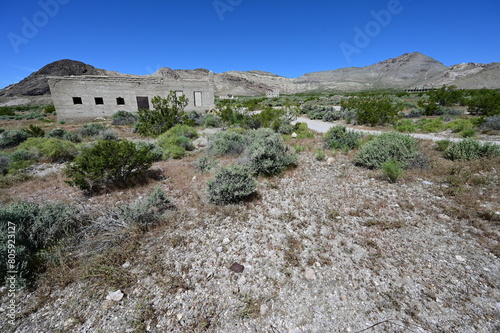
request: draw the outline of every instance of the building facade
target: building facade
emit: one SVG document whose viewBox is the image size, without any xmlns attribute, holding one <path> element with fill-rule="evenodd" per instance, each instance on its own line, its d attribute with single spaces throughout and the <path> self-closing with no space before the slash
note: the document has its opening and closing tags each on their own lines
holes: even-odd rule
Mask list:
<svg viewBox="0 0 500 333">
<path fill-rule="evenodd" d="M 162 77 L 141 77 L 137 76 L 121 77 L 95 76 L 82 76 L 50 77 L 48 81 L 52 98 L 57 114 L 58 120 L 68 122 L 79 122 L 93 120 L 97 118 L 109 118 L 116 112 L 122 110 L 136 113 L 139 109 L 152 109 L 151 101 L 154 96 L 167 97 L 170 91 L 175 91 L 178 96 L 185 95 L 189 102 L 184 111 L 196 110 L 201 111 L 206 111 L 215 107 L 214 92 L 214 74 L 210 71 L 204 79 L 178 79 Z"/>
</svg>

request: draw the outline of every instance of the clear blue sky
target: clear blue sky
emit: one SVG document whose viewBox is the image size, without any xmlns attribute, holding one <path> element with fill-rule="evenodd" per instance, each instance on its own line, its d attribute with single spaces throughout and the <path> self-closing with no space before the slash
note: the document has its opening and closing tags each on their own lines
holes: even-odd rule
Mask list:
<svg viewBox="0 0 500 333">
<path fill-rule="evenodd" d="M 356 66 L 365 66 L 409 52 L 418 51 L 448 65 L 464 62 L 500 62 L 500 0 L 459 1 L 435 0 L 357 0 L 347 1 L 319 0 L 186 0 L 107 1 L 103 0 L 4 0 L 0 4 L 0 88 L 17 82 L 50 62 L 62 59 L 78 60 L 100 68 L 138 75 L 150 74 L 161 67 L 180 69 L 206 68 L 217 73 L 232 70 L 262 70 L 288 77 L 297 77 L 309 72 Z"/>
</svg>

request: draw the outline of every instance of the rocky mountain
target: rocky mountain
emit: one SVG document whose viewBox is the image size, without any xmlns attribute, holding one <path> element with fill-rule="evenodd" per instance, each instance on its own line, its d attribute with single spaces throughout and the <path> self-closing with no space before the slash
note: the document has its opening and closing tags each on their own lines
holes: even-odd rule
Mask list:
<svg viewBox="0 0 500 333">
<path fill-rule="evenodd" d="M 355 91 L 367 89 L 377 89 L 394 88 L 401 89 L 421 87 L 439 87 L 443 85 L 455 85 L 460 88 L 474 89 L 479 88 L 500 88 L 500 63 L 483 64 L 465 63 L 448 67 L 436 60 L 415 51 L 365 67 L 354 67 L 309 73 L 297 78 L 289 78 L 276 75 L 272 73 L 255 70 L 251 71 L 231 71 L 215 74 L 216 95 L 262 95 L 271 90 L 278 90 L 283 93 L 293 93 L 317 90 L 328 90 Z M 69 60 L 60 60 L 47 65 L 18 83 L 11 85 L 0 91 L 0 96 L 33 96 L 50 94 L 47 82 L 47 76 L 86 75 L 130 76 L 126 74 L 99 69 L 81 62 Z M 154 77 L 191 78 L 203 78 L 208 73 L 208 69 L 182 70 L 175 70 L 165 67 L 150 76 Z"/>
</svg>

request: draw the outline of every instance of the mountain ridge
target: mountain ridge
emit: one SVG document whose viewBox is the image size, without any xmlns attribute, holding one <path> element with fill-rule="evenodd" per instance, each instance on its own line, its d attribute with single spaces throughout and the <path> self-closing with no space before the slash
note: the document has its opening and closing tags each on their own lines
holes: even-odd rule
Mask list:
<svg viewBox="0 0 500 333">
<path fill-rule="evenodd" d="M 426 88 L 437 87 L 444 85 L 455 85 L 459 88 L 477 89 L 482 88 L 500 88 L 500 63 L 496 62 L 488 64 L 474 63 L 465 63 L 447 66 L 436 60 L 419 52 L 411 52 L 394 58 L 390 58 L 365 67 L 350 67 L 307 73 L 297 78 L 289 78 L 272 73 L 258 70 L 244 71 L 230 71 L 214 74 L 216 95 L 261 95 L 271 90 L 278 90 L 283 93 L 295 93 L 316 90 L 358 91 L 368 89 L 406 89 L 420 87 Z M 139 75 L 125 74 L 98 68 L 79 61 L 64 59 L 48 64 L 19 82 L 0 90 L 0 96 L 8 97 L 49 95 L 50 91 L 47 83 L 48 76 L 89 75 L 110 76 L 128 76 L 135 77 Z M 191 70 L 175 69 L 164 67 L 150 75 L 145 75 L 140 77 L 168 77 L 180 79 L 192 79 L 204 77 L 210 70 L 202 68 Z"/>
</svg>

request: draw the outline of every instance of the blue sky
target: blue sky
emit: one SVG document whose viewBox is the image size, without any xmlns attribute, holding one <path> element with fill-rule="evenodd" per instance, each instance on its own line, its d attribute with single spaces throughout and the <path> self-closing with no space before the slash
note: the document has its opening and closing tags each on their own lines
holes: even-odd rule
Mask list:
<svg viewBox="0 0 500 333">
<path fill-rule="evenodd" d="M 500 0 L 459 1 L 411 0 L 361 0 L 344 1 L 322 0 L 185 0 L 181 1 L 161 0 L 136 1 L 122 0 L 28 0 L 0 2 L 0 88 L 17 82 L 50 62 L 62 59 L 78 60 L 100 68 L 138 75 L 150 74 L 161 67 L 180 69 L 206 68 L 217 73 L 233 70 L 262 70 L 288 77 L 297 77 L 310 72 L 356 66 L 362 67 L 410 52 L 418 51 L 448 65 L 464 62 L 500 62 Z"/>
</svg>

